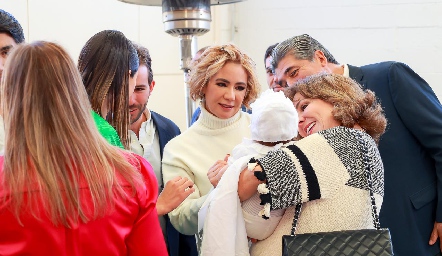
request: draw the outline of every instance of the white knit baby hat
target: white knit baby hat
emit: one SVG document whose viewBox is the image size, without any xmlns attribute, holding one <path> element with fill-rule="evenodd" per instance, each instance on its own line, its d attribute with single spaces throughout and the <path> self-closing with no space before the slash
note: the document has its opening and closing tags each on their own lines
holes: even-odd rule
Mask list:
<svg viewBox="0 0 442 256">
<path fill-rule="evenodd" d="M 252 117 L 250 126 L 251 128 L 252 139 L 257 141 L 270 142 L 285 141 L 290 140 L 297 136 L 298 132 L 298 114 L 291 100 L 286 97 L 282 91 L 276 92 L 270 89 L 264 91 L 256 101 L 251 104 L 252 112 Z"/>
</svg>

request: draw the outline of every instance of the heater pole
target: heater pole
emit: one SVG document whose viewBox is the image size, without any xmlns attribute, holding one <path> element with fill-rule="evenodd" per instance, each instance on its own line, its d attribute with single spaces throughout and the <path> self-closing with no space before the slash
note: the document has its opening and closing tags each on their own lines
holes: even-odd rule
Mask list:
<svg viewBox="0 0 442 256">
<path fill-rule="evenodd" d="M 190 91 L 188 85 L 188 75 L 193 54 L 196 53 L 196 37 L 204 34 L 210 30 L 211 15 L 210 4 L 210 0 L 188 0 L 184 1 L 180 0 L 162 0 L 164 30 L 172 36 L 178 36 L 180 43 L 180 67 L 184 74 L 184 83 L 186 118 L 187 127 L 189 127 L 191 123 L 192 115 L 196 108 L 196 104 L 190 97 Z"/>
<path fill-rule="evenodd" d="M 184 73 L 184 89 L 185 93 L 186 115 L 186 121 L 187 127 L 190 127 L 191 123 L 192 116 L 196 108 L 196 102 L 191 99 L 190 94 L 190 90 L 188 84 L 188 74 L 190 70 L 190 63 L 195 52 L 195 48 L 197 44 L 197 37 L 190 35 L 180 35 L 180 51 L 181 57 L 180 66 Z"/>
</svg>

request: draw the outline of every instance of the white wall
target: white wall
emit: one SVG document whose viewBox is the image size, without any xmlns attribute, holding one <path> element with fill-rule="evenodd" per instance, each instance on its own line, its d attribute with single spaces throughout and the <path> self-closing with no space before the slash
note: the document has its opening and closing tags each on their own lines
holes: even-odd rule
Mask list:
<svg viewBox="0 0 442 256">
<path fill-rule="evenodd" d="M 354 65 L 361 65 L 390 60 L 405 62 L 427 81 L 442 101 L 442 0 L 367 0 L 363 1 L 345 0 L 330 1 L 326 0 L 305 1 L 297 0 L 250 0 L 236 4 L 236 28 L 235 41 L 241 48 L 247 50 L 256 61 L 261 81 L 265 81 L 263 55 L 266 49 L 270 45 L 296 35 L 307 33 L 323 44 L 334 56 L 341 63 L 348 63 Z"/>
<path fill-rule="evenodd" d="M 438 97 L 442 97 L 442 21 L 442 0 L 368 0 L 364 1 L 344 0 L 331 1 L 327 0 L 306 1 L 296 0 L 249 0 L 240 3 L 212 7 L 212 20 L 210 32 L 198 38 L 199 47 L 217 43 L 235 42 L 256 61 L 260 81 L 265 89 L 265 79 L 263 56 L 267 46 L 298 34 L 307 33 L 315 38 L 331 51 L 338 61 L 355 65 L 362 65 L 387 60 L 395 60 L 407 63 L 431 85 Z M 150 50 L 153 60 L 153 68 L 156 85 L 149 103 L 149 107 L 175 121 L 182 130 L 186 128 L 183 74 L 179 67 L 179 39 L 165 33 L 163 29 L 161 7 L 138 6 L 111 0 L 0 0 L 0 8 L 10 12 L 17 18 L 24 28 L 27 42 L 38 40 L 48 40 L 55 41 L 66 47 L 75 61 L 84 43 L 94 34 L 104 29 L 116 29 L 122 31 L 129 39 L 139 42 Z"/>
</svg>

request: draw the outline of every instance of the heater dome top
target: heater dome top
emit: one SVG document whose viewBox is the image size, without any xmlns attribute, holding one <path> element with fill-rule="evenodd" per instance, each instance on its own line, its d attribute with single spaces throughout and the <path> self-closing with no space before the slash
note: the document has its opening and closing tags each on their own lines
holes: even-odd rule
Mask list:
<svg viewBox="0 0 442 256">
<path fill-rule="evenodd" d="M 162 0 L 119 0 L 119 1 L 133 4 L 151 6 L 162 6 Z M 244 1 L 242 0 L 210 0 L 210 4 L 213 5 L 217 5 L 234 3 Z"/>
</svg>

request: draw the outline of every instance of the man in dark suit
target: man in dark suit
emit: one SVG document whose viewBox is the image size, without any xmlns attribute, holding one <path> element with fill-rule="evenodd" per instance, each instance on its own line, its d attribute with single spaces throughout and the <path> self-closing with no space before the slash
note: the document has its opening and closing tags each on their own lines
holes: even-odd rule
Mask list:
<svg viewBox="0 0 442 256">
<path fill-rule="evenodd" d="M 379 143 L 379 149 L 385 169 L 384 177 L 385 183 L 383 204 L 380 213 L 381 226 L 390 228 L 395 255 L 440 255 L 441 250 L 439 241 L 442 236 L 442 106 L 429 85 L 407 65 L 399 62 L 384 62 L 358 67 L 338 63 L 330 52 L 317 41 L 308 35 L 300 35 L 289 39 L 279 44 L 274 50 L 272 66 L 277 83 L 285 87 L 304 77 L 320 72 L 330 72 L 350 77 L 360 83 L 364 89 L 372 90 L 378 98 L 385 112 L 388 123 L 387 129 Z"/>
<path fill-rule="evenodd" d="M 134 92 L 130 99 L 129 107 L 131 116 L 131 150 L 141 155 L 150 162 L 156 175 L 160 194 L 156 206 L 160 222 L 167 245 L 170 256 L 196 256 L 197 254 L 195 237 L 181 234 L 172 226 L 166 214 L 175 208 L 189 195 L 194 191 L 193 182 L 185 178 L 178 177 L 166 183 L 163 189 L 163 183 L 161 165 L 161 161 L 163 154 L 163 150 L 168 141 L 181 133 L 176 124 L 167 118 L 147 108 L 148 100 L 155 84 L 153 77 L 151 66 L 151 59 L 148 50 L 144 47 L 134 44 L 137 51 L 140 63 Z"/>
</svg>

